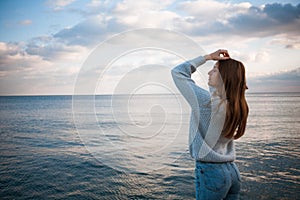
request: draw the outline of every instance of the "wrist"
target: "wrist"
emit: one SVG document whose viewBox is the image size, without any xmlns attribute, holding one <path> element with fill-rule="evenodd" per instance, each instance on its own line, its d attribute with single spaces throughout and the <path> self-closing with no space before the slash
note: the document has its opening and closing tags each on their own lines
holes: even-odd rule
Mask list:
<svg viewBox="0 0 300 200">
<path fill-rule="evenodd" d="M 211 54 L 208 54 L 204 56 L 205 60 L 208 61 L 206 60 L 211 60 L 212 58 L 211 59 Z"/>
<path fill-rule="evenodd" d="M 189 61 L 190 65 L 191 64 L 196 68 L 201 65 L 205 63 L 206 62 L 206 58 L 205 60 L 204 56 L 199 56 Z"/>
</svg>

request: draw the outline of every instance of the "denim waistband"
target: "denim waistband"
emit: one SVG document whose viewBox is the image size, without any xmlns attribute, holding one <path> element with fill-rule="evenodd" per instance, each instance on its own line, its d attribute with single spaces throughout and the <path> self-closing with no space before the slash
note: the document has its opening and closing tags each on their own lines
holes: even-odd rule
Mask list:
<svg viewBox="0 0 300 200">
<path fill-rule="evenodd" d="M 211 164 L 223 164 L 232 163 L 235 161 L 218 162 L 212 162 L 202 161 L 196 160 L 196 163 Z"/>
</svg>

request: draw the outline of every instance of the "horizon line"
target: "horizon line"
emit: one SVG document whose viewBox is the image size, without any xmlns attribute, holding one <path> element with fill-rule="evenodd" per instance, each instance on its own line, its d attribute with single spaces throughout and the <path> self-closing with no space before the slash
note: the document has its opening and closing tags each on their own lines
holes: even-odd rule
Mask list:
<svg viewBox="0 0 300 200">
<path fill-rule="evenodd" d="M 22 97 L 28 96 L 26 97 L 33 96 L 112 96 L 114 95 L 119 96 L 123 96 L 132 95 L 129 93 L 121 93 L 119 94 L 3 94 L 5 95 L 0 94 L 0 97 Z M 300 91 L 291 91 L 289 92 L 285 91 L 281 92 L 276 91 L 272 92 L 246 92 L 246 96 L 248 94 L 279 94 L 296 93 L 300 93 Z M 181 95 L 181 93 L 139 93 L 137 94 L 133 94 L 136 95 Z"/>
</svg>

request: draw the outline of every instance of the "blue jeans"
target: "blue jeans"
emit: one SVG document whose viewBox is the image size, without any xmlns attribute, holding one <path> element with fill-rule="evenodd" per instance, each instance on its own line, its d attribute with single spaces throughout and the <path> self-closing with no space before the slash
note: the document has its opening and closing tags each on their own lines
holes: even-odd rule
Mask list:
<svg viewBox="0 0 300 200">
<path fill-rule="evenodd" d="M 196 161 L 195 174 L 196 198 L 198 200 L 223 200 L 221 199 L 230 200 L 234 200 L 239 199 L 239 194 L 241 186 L 241 179 L 239 171 L 237 166 L 234 162 L 218 163 L 208 163 Z"/>
</svg>

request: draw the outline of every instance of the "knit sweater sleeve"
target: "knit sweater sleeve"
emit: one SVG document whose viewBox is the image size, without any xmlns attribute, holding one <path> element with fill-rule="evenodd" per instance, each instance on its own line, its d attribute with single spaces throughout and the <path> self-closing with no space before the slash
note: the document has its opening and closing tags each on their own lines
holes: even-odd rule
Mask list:
<svg viewBox="0 0 300 200">
<path fill-rule="evenodd" d="M 210 99 L 210 95 L 208 91 L 200 87 L 195 84 L 194 80 L 192 80 L 191 75 L 195 72 L 197 67 L 198 67 L 206 62 L 205 58 L 202 56 L 200 56 L 196 58 L 178 65 L 172 69 L 171 73 L 175 84 L 178 89 L 183 96 L 185 98 L 192 108 L 198 108 L 200 104 L 205 104 Z"/>
</svg>

